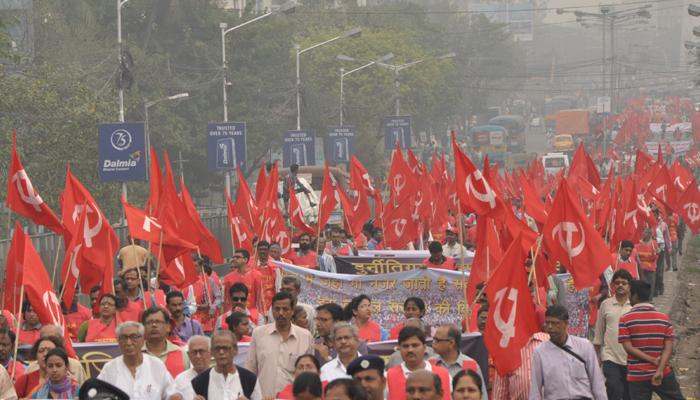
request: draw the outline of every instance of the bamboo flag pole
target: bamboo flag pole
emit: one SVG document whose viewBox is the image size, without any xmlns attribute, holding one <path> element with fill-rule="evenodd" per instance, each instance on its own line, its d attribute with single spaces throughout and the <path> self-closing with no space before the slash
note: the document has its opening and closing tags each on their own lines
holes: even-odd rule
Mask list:
<svg viewBox="0 0 700 400">
<path fill-rule="evenodd" d="M 466 292 L 467 283 L 466 274 L 466 267 L 465 262 L 463 254 L 460 261 L 462 284 L 464 295 L 465 304 L 469 305 Z M 460 246 L 463 246 L 464 238 L 464 232 L 462 219 L 461 204 L 458 199 L 458 209 L 457 222 L 459 226 L 459 234 Z"/>
<path fill-rule="evenodd" d="M 12 217 L 12 212 L 8 207 L 8 219 L 7 217 L 8 225 L 8 241 L 11 246 L 12 233 L 11 229 Z M 7 285 L 6 279 L 7 273 L 7 266 L 6 264 L 2 270 L 2 279 L 3 285 L 6 291 Z M 5 310 L 5 297 L 4 293 L 1 297 L 1 304 L 0 311 Z"/>
<path fill-rule="evenodd" d="M 142 294 L 142 298 L 144 305 L 144 309 L 148 308 L 146 300 L 146 293 L 143 286 L 143 281 L 140 269 L 140 266 L 137 265 L 136 267 L 139 284 Z M 130 240 L 134 254 L 136 257 L 135 248 L 135 243 L 132 237 Z M 147 273 L 150 277 L 150 262 L 147 268 L 148 272 Z M 162 242 L 162 229 L 161 231 L 161 244 Z M 160 256 L 158 261 L 159 262 L 160 260 Z"/>
<path fill-rule="evenodd" d="M 155 277 L 157 282 L 159 279 L 159 273 L 161 264 L 163 235 L 163 231 L 161 229 L 160 237 L 158 254 L 158 258 L 156 268 L 156 272 Z M 150 273 L 148 278 L 149 280 L 148 284 L 150 290 Z"/>
<path fill-rule="evenodd" d="M 56 254 L 55 252 L 55 257 L 53 266 L 52 279 L 51 278 L 52 287 L 55 286 L 55 283 L 58 265 L 58 261 L 60 253 L 60 247 L 61 243 L 63 240 L 63 236 L 58 236 L 57 234 L 58 238 L 58 242 L 55 248 Z"/>
<path fill-rule="evenodd" d="M 200 268 L 202 273 L 205 298 L 205 303 L 203 304 L 210 304 L 209 300 L 208 279 L 208 275 L 206 275 L 206 273 L 204 269 L 203 264 L 200 264 Z M 199 246 L 197 246 L 197 252 L 199 260 L 203 260 Z M 195 298 L 195 302 L 196 304 L 196 300 Z"/>
<path fill-rule="evenodd" d="M 19 343 L 19 333 L 21 325 L 23 322 L 21 318 L 18 321 L 15 334 L 16 340 L 15 339 L 13 362 L 17 360 L 18 347 Z M 24 300 L 24 285 L 21 285 L 20 294 L 20 307 Z M 17 369 L 15 364 L 11 376 L 11 381 L 14 381 L 15 375 Z"/>
</svg>

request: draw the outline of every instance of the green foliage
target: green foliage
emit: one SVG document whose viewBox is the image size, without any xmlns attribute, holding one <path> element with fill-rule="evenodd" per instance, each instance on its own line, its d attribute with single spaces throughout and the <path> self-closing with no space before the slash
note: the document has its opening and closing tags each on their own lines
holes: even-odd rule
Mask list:
<svg viewBox="0 0 700 400">
<path fill-rule="evenodd" d="M 463 16 L 441 16 L 428 18 L 419 5 L 398 5 L 357 8 L 354 1 L 344 1 L 341 10 L 328 9 L 328 0 L 308 1 L 291 16 L 272 16 L 226 35 L 229 119 L 248 123 L 248 157 L 251 170 L 281 145 L 282 131 L 296 127 L 294 42 L 306 47 L 327 40 L 353 27 L 363 27 L 361 38 L 343 39 L 301 55 L 302 126 L 325 136 L 327 126 L 339 124 L 339 68 L 351 69 L 363 64 L 336 61 L 338 53 L 371 61 L 391 51 L 396 57 L 388 63 L 399 64 L 456 51 L 457 58 L 427 61 L 403 71 L 399 74 L 401 113 L 414 116 L 414 132 L 425 131 L 443 134 L 450 124 L 456 124 L 486 106 L 490 95 L 485 89 L 518 69 L 519 48 L 502 29 L 481 18 L 469 24 Z M 97 176 L 96 123 L 117 121 L 118 103 L 115 76 L 117 70 L 116 13 L 115 2 L 45 0 L 34 4 L 35 59 L 33 65 L 20 76 L 0 75 L 0 165 L 7 166 L 12 128 L 17 127 L 20 152 L 35 185 L 55 210 L 67 163 L 93 193 L 112 220 L 118 218 L 117 184 L 102 184 Z M 206 171 L 206 123 L 223 119 L 220 21 L 232 27 L 255 17 L 218 9 L 213 1 L 131 0 L 122 8 L 124 49 L 134 62 L 129 68 L 135 84 L 125 92 L 126 120 L 143 121 L 145 102 L 188 91 L 188 100 L 160 103 L 148 109 L 152 145 L 160 151 L 167 148 L 173 161 L 181 151 L 185 160 L 185 178 L 193 195 L 206 191 L 221 192 L 223 176 Z M 358 127 L 358 156 L 372 172 L 379 173 L 386 162 L 382 144 L 381 117 L 394 114 L 395 75 L 386 68 L 374 66 L 345 77 L 345 123 Z M 129 184 L 130 201 L 142 205 L 148 189 L 144 182 Z"/>
</svg>

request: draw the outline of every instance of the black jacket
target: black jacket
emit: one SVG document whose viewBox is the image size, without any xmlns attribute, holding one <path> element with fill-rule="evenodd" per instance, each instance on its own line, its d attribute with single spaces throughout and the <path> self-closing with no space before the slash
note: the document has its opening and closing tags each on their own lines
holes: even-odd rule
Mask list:
<svg viewBox="0 0 700 400">
<path fill-rule="evenodd" d="M 255 374 L 246 369 L 236 366 L 237 371 L 243 390 L 244 397 L 251 398 L 253 392 L 257 382 L 257 378 Z M 196 376 L 192 381 L 192 385 L 195 392 L 198 395 L 208 398 L 208 390 L 212 368 L 211 368 Z"/>
</svg>

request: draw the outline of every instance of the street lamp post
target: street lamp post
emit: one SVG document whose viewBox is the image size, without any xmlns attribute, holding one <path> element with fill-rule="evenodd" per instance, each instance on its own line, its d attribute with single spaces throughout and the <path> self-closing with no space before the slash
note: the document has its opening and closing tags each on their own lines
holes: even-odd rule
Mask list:
<svg viewBox="0 0 700 400">
<path fill-rule="evenodd" d="M 302 54 L 327 44 L 329 44 L 338 40 L 346 38 L 355 38 L 361 36 L 362 28 L 355 28 L 345 33 L 303 49 L 298 43 L 294 45 L 296 56 L 295 55 L 296 65 L 296 94 L 297 118 L 296 129 L 301 130 L 301 115 L 300 108 L 301 104 L 300 91 L 301 86 L 300 67 L 300 57 Z"/>
<path fill-rule="evenodd" d="M 402 70 L 406 69 L 430 60 L 440 60 L 445 59 L 452 58 L 456 57 L 456 53 L 451 52 L 446 54 L 434 57 L 425 57 L 408 63 L 402 64 L 389 64 L 378 62 L 377 65 L 387 68 L 393 71 L 395 76 L 395 115 L 398 116 L 400 115 L 400 96 L 399 92 L 400 86 L 400 82 L 399 77 Z"/>
<path fill-rule="evenodd" d="M 610 102 L 610 114 L 614 111 L 615 84 L 614 77 L 616 53 L 615 50 L 615 30 L 617 24 L 627 22 L 638 23 L 643 19 L 650 19 L 651 15 L 648 10 L 652 6 L 648 4 L 644 6 L 628 9 L 613 11 L 610 6 L 601 6 L 599 13 L 586 12 L 578 10 L 571 12 L 577 17 L 576 21 L 586 27 L 599 25 L 602 29 L 602 39 L 603 43 L 602 50 L 602 93 L 605 94 L 606 90 L 607 67 L 606 42 L 606 31 L 609 30 L 610 52 L 610 77 L 608 86 Z M 608 137 L 605 126 L 603 132 L 603 152 L 607 151 L 607 141 Z M 556 11 L 559 15 L 570 12 L 560 8 Z"/>
<path fill-rule="evenodd" d="M 150 139 L 149 116 L 149 108 L 159 103 L 166 101 L 182 99 L 189 97 L 189 93 L 183 92 L 156 100 L 152 101 L 145 100 L 144 104 L 144 108 L 145 120 L 144 124 L 145 134 L 145 141 L 146 153 L 145 157 L 147 168 L 147 178 L 150 179 Z"/>
<path fill-rule="evenodd" d="M 219 25 L 221 32 L 221 44 L 222 66 L 222 94 L 224 117 L 224 122 L 228 122 L 227 86 L 228 84 L 226 74 L 227 65 L 226 60 L 226 35 L 231 32 L 238 29 L 278 13 L 289 14 L 295 12 L 296 3 L 289 1 L 280 7 L 280 9 L 276 11 L 271 11 L 254 18 L 235 26 L 228 28 L 228 24 L 224 22 L 220 23 Z M 225 171 L 225 190 L 227 194 L 231 195 L 231 175 L 230 171 Z"/>
<path fill-rule="evenodd" d="M 122 33 L 121 8 L 130 0 L 117 0 L 117 32 L 118 54 L 118 61 L 121 75 L 122 61 Z M 118 87 L 119 105 L 119 115 L 118 113 L 119 122 L 125 122 L 124 103 L 124 98 L 123 83 L 120 78 Z M 121 189 L 125 201 L 128 201 L 128 194 L 126 182 L 121 182 Z"/>
<path fill-rule="evenodd" d="M 340 126 L 343 126 L 344 108 L 344 78 L 349 75 L 381 62 L 386 62 L 394 57 L 393 53 L 388 53 L 379 59 L 374 61 L 369 62 L 361 66 L 346 72 L 344 68 L 340 67 L 340 114 Z M 355 61 L 354 58 L 342 55 L 338 55 L 336 58 L 341 61 Z"/>
</svg>

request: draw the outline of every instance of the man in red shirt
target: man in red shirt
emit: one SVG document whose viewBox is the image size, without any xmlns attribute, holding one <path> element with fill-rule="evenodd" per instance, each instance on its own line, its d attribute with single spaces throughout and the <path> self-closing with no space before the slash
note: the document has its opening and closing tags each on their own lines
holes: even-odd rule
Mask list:
<svg viewBox="0 0 700 400">
<path fill-rule="evenodd" d="M 325 247 L 324 252 L 332 256 L 348 256 L 353 254 L 352 247 L 347 243 L 343 241 L 344 237 L 344 233 L 342 229 L 336 226 L 332 228 L 330 238 L 331 236 L 331 241 L 326 243 Z"/>
<path fill-rule="evenodd" d="M 249 264 L 253 266 L 253 270 L 260 274 L 262 292 L 261 301 L 262 315 L 266 315 L 272 303 L 272 298 L 281 284 L 281 271 L 273 261 L 269 257 L 269 243 L 266 241 L 259 241 L 257 244 L 257 254 L 258 256 L 256 260 L 252 260 Z"/>
<path fill-rule="evenodd" d="M 234 254 L 233 258 L 231 271 L 223 279 L 225 302 L 225 308 L 227 311 L 231 309 L 232 303 L 228 295 L 231 287 L 238 282 L 242 283 L 248 288 L 247 305 L 257 322 L 258 310 L 261 304 L 260 302 L 262 293 L 262 278 L 259 272 L 258 272 L 251 267 L 249 261 L 250 255 L 248 251 L 244 249 L 237 249 Z"/>
<path fill-rule="evenodd" d="M 455 260 L 453 258 L 444 256 L 442 246 L 440 242 L 434 241 L 429 244 L 428 249 L 430 253 L 430 257 L 423 261 L 423 268 L 431 268 L 440 269 L 455 270 L 456 268 Z"/>
<path fill-rule="evenodd" d="M 634 244 L 628 240 L 622 240 L 620 244 L 620 248 L 618 253 L 612 253 L 613 264 L 612 266 L 614 271 L 621 269 L 627 270 L 631 274 L 633 279 L 640 279 L 640 277 L 636 260 L 632 255 L 634 248 Z"/>
<path fill-rule="evenodd" d="M 670 318 L 665 314 L 656 310 L 649 302 L 651 298 L 651 285 L 646 282 L 635 280 L 630 283 L 630 301 L 632 309 L 620 318 L 618 339 L 627 353 L 628 357 L 627 380 L 629 384 L 629 394 L 631 399 L 640 400 L 650 400 L 653 392 L 657 394 L 663 399 L 684 399 L 670 364 L 670 360 L 673 350 L 673 328 Z"/>
<path fill-rule="evenodd" d="M 311 236 L 306 233 L 302 233 L 299 237 L 299 249 L 295 251 L 294 255 L 290 256 L 292 264 L 302 267 L 312 269 L 318 269 L 317 253 L 311 249 Z"/>
<path fill-rule="evenodd" d="M 92 311 L 86 307 L 77 302 L 78 298 L 77 293 L 73 298 L 70 308 L 67 308 L 63 302 L 61 302 L 62 310 L 67 329 L 72 340 L 77 341 L 78 331 L 82 323 L 92 318 Z"/>
</svg>

